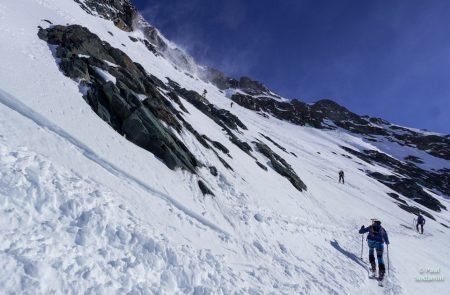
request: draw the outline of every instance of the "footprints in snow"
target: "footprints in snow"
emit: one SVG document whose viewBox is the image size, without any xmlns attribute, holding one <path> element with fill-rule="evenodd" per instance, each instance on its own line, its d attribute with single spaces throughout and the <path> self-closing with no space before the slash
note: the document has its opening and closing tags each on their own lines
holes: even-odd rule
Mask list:
<svg viewBox="0 0 450 295">
<path fill-rule="evenodd" d="M 221 289 L 245 293 L 240 287 L 232 284 L 240 277 L 234 271 L 223 265 L 222 258 L 217 258 L 207 251 L 196 251 L 189 247 L 178 249 L 169 246 L 169 241 L 161 234 L 152 233 L 151 227 L 137 219 L 125 205 L 117 203 L 112 194 L 93 181 L 84 179 L 70 171 L 55 166 L 46 159 L 23 148 L 10 153 L 0 139 L 0 247 L 0 260 L 5 263 L 0 271 L 0 286 L 13 292 L 26 293 L 30 290 L 39 290 L 43 293 L 78 293 L 82 290 L 99 293 L 140 293 L 144 292 L 165 294 L 203 292 L 209 294 Z"/>
</svg>

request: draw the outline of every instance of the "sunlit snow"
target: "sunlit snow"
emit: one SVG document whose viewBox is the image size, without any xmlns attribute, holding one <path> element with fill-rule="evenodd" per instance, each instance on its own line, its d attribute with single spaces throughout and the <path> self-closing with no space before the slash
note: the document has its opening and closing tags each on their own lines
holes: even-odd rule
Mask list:
<svg viewBox="0 0 450 295">
<path fill-rule="evenodd" d="M 2 60 L 0 78 L 0 293 L 5 294 L 447 294 L 450 287 L 450 230 L 440 224 L 450 224 L 449 211 L 432 212 L 437 221 L 427 220 L 424 235 L 418 235 L 413 228 L 413 215 L 399 208 L 387 194 L 392 190 L 365 175 L 365 170 L 392 173 L 386 169 L 343 156 L 347 154 L 340 146 L 378 149 L 400 158 L 410 154 L 422 157 L 424 169 L 450 167 L 448 161 L 440 160 L 413 149 L 400 149 L 392 142 L 372 143 L 340 130 L 327 131 L 294 125 L 271 117 L 265 118 L 238 105 L 230 106 L 230 99 L 212 84 L 184 74 L 163 57 L 152 55 L 141 42 L 131 42 L 129 35 L 143 37 L 141 32 L 127 33 L 116 28 L 112 22 L 86 14 L 74 0 L 17 0 L 0 2 L 0 54 Z M 132 60 L 163 81 L 168 77 L 186 88 L 202 93 L 207 90 L 206 98 L 213 104 L 238 116 L 248 128 L 239 134 L 239 138 L 248 142 L 261 140 L 288 162 L 309 188 L 301 193 L 272 169 L 265 171 L 256 164 L 255 160 L 231 143 L 223 129 L 183 98 L 182 103 L 189 112 L 181 114 L 199 133 L 223 144 L 231 153 L 226 160 L 234 171 L 225 168 L 212 151 L 204 148 L 189 132 L 178 134 L 192 153 L 205 164 L 197 176 L 181 170 L 172 171 L 153 155 L 129 142 L 95 114 L 82 97 L 89 88 L 79 88 L 78 84 L 62 74 L 48 45 L 37 37 L 38 26 L 47 27 L 43 19 L 51 20 L 54 25 L 81 24 L 113 46 L 125 52 Z M 361 225 L 368 225 L 372 217 L 378 217 L 390 235 L 389 257 L 390 268 L 384 289 L 368 278 L 367 246 L 358 231 Z M 418 281 L 424 277 L 423 269 L 438 269 L 444 281 Z M 209 185 L 217 197 L 203 196 L 196 183 L 200 179 Z M 284 152 L 259 134 L 268 136 L 297 156 Z M 115 82 L 115 78 L 106 71 L 96 68 L 105 80 Z M 338 169 L 345 170 L 345 185 L 338 183 Z M 268 166 L 268 159 L 259 153 L 253 153 L 257 160 Z M 206 166 L 217 166 L 220 175 L 212 176 Z M 450 199 L 436 196 L 449 209 Z M 427 211 L 424 207 L 406 198 L 408 203 Z M 362 242 L 364 254 L 360 260 Z"/>
</svg>

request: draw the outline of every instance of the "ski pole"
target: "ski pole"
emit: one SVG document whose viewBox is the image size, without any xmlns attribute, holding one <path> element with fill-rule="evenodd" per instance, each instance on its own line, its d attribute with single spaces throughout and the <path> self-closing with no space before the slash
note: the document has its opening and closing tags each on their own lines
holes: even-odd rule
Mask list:
<svg viewBox="0 0 450 295">
<path fill-rule="evenodd" d="M 387 244 L 387 255 L 388 269 L 388 275 L 389 273 L 389 247 Z"/>
<path fill-rule="evenodd" d="M 361 260 L 363 260 L 363 244 L 364 234 L 362 234 L 361 237 L 362 237 L 361 250 Z"/>
</svg>

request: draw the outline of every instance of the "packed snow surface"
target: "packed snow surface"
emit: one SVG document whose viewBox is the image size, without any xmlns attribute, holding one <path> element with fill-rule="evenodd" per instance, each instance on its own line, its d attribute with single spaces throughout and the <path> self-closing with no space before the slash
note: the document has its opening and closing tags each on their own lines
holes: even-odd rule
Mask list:
<svg viewBox="0 0 450 295">
<path fill-rule="evenodd" d="M 0 2 L 0 55 L 2 59 L 0 72 L 0 293 L 7 294 L 447 294 L 450 287 L 450 230 L 441 224 L 450 224 L 449 211 L 432 212 L 437 221 L 427 220 L 424 236 L 413 230 L 413 216 L 399 208 L 388 195 L 390 189 L 365 175 L 365 170 L 392 173 L 385 168 L 368 164 L 351 157 L 338 146 L 390 149 L 396 154 L 401 153 L 393 147 L 381 144 L 377 147 L 340 130 L 326 131 L 293 125 L 273 118 L 266 118 L 236 105 L 232 108 L 226 95 L 211 84 L 177 70 L 169 61 L 148 51 L 143 44 L 131 42 L 127 36 L 141 32 L 126 33 L 116 28 L 112 22 L 87 14 L 73 0 L 17 0 Z M 78 85 L 61 73 L 48 45 L 37 37 L 38 26 L 49 27 L 44 18 L 55 24 L 81 24 L 115 47 L 121 49 L 150 73 L 165 81 L 168 76 L 183 87 L 202 93 L 206 88 L 208 100 L 220 108 L 227 109 L 240 118 L 249 129 L 238 136 L 244 141 L 262 140 L 288 162 L 309 188 L 301 193 L 271 168 L 268 158 L 256 153 L 257 160 L 269 167 L 268 172 L 259 168 L 254 160 L 231 143 L 221 128 L 186 101 L 182 101 L 190 113 L 184 117 L 198 132 L 224 144 L 233 158 L 226 159 L 235 171 L 225 169 L 212 152 L 203 148 L 190 134 L 184 133 L 182 139 L 193 153 L 207 165 L 220 167 L 218 177 L 214 177 L 203 167 L 197 177 L 181 170 L 172 171 L 150 153 L 130 143 L 97 116 L 83 99 Z M 384 289 L 368 278 L 367 244 L 357 232 L 361 225 L 368 225 L 371 217 L 380 218 L 390 237 L 388 273 Z M 424 157 L 424 167 L 449 168 L 449 162 Z M 196 184 L 200 178 L 215 192 L 216 197 L 202 195 Z M 259 134 L 271 137 L 290 153 L 283 152 Z M 337 183 L 337 171 L 345 170 L 346 185 Z M 449 199 L 436 196 L 449 209 Z M 116 82 L 105 71 L 104 78 Z M 418 208 L 427 209 L 407 199 Z M 364 252 L 360 260 L 362 243 Z"/>
</svg>

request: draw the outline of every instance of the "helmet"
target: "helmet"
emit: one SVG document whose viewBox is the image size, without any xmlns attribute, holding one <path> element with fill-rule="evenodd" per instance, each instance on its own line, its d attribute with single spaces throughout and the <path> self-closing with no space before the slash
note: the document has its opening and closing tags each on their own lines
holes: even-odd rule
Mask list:
<svg viewBox="0 0 450 295">
<path fill-rule="evenodd" d="M 372 223 L 376 223 L 381 224 L 381 221 L 380 220 L 376 218 L 373 218 L 371 219 Z"/>
</svg>

